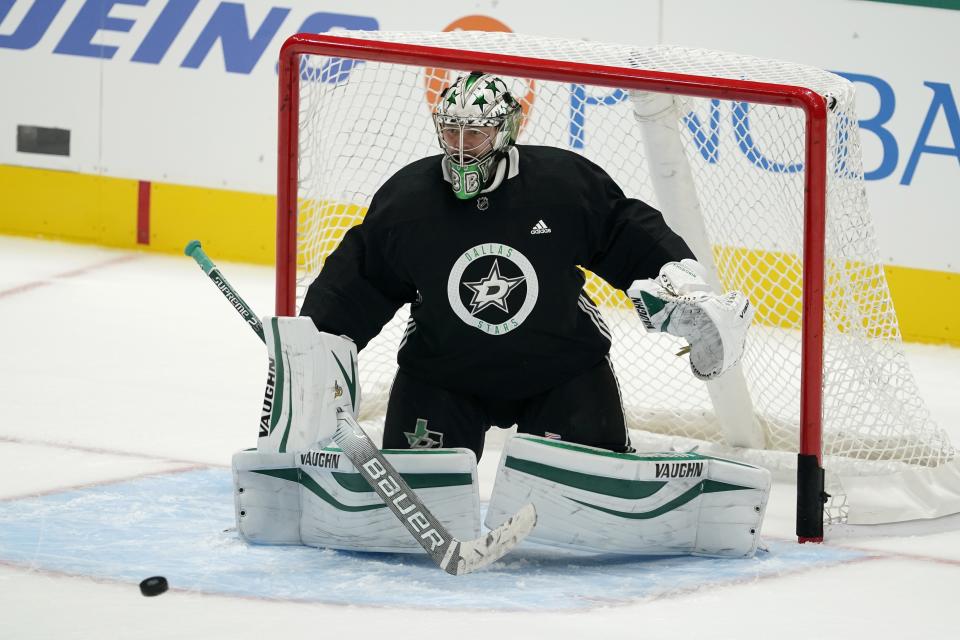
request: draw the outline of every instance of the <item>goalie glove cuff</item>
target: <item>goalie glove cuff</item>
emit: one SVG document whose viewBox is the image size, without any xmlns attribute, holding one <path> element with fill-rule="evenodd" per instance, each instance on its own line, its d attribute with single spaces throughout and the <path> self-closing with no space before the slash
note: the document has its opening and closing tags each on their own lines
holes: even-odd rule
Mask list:
<svg viewBox="0 0 960 640">
<path fill-rule="evenodd" d="M 675 296 L 681 296 L 694 295 L 701 292 L 706 293 L 712 293 L 712 289 L 706 280 L 706 269 L 696 260 L 684 259 L 679 262 L 668 262 L 660 270 L 657 280 L 663 289 Z"/>
</svg>

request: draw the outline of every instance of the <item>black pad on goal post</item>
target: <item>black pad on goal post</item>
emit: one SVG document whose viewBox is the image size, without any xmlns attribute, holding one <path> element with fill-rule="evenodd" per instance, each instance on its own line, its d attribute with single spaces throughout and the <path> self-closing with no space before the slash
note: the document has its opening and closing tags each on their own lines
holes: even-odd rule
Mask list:
<svg viewBox="0 0 960 640">
<path fill-rule="evenodd" d="M 800 542 L 823 542 L 823 530 L 824 507 L 829 497 L 825 490 L 825 477 L 824 470 L 820 465 L 818 456 L 812 455 L 798 454 L 797 489 L 797 518 L 796 533 Z"/>
</svg>

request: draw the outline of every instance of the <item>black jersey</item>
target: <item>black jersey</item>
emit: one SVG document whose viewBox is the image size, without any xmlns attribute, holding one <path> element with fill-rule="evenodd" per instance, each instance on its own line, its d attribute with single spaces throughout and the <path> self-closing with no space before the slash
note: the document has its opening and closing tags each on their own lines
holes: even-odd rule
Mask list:
<svg viewBox="0 0 960 640">
<path fill-rule="evenodd" d="M 397 172 L 376 192 L 363 223 L 349 230 L 307 292 L 300 314 L 310 316 L 321 331 L 351 337 L 361 350 L 404 303 L 411 303 L 411 317 L 398 352 L 398 365 L 407 374 L 443 388 L 484 396 L 520 399 L 545 391 L 595 366 L 609 352 L 610 336 L 599 311 L 583 289 L 584 276 L 578 265 L 597 274 L 615 287 L 625 290 L 635 279 L 655 277 L 664 263 L 693 256 L 685 242 L 666 225 L 660 213 L 640 200 L 628 198 L 600 167 L 572 152 L 550 147 L 519 146 L 519 162 L 496 189 L 469 200 L 458 200 L 442 176 L 442 155 L 416 161 Z"/>
</svg>

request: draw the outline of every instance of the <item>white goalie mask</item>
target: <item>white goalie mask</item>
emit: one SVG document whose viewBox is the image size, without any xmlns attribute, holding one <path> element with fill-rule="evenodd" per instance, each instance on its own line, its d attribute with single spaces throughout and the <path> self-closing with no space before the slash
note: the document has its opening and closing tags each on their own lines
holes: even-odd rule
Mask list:
<svg viewBox="0 0 960 640">
<path fill-rule="evenodd" d="M 433 116 L 439 142 L 448 163 L 454 194 L 461 199 L 470 199 L 479 194 L 489 181 L 498 160 L 503 157 L 516 140 L 522 114 L 521 107 L 509 92 L 503 80 L 493 75 L 475 71 L 458 78 L 444 90 Z"/>
</svg>

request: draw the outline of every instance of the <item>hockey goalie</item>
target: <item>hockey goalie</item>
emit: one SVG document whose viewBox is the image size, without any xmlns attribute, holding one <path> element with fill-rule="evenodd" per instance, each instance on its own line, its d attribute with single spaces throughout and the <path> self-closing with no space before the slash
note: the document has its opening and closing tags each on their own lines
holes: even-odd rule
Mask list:
<svg viewBox="0 0 960 640">
<path fill-rule="evenodd" d="M 756 551 L 771 480 L 765 469 L 692 453 L 637 453 L 632 449 L 609 351 L 612 337 L 597 306 L 583 289 L 585 268 L 627 293 L 640 315 L 637 328 L 682 337 L 689 343 L 690 385 L 718 377 L 739 361 L 754 308 L 743 294 L 712 292 L 693 253 L 653 207 L 626 195 L 600 167 L 567 150 L 516 144 L 522 110 L 501 78 L 475 71 L 457 78 L 442 94 L 433 116 L 441 154 L 413 162 L 388 179 L 374 196 L 363 223 L 349 230 L 308 290 L 299 318 L 267 318 L 264 323 L 270 367 L 258 448 L 234 456 L 238 527 L 248 541 L 374 551 L 416 551 L 420 549 L 342 454 L 325 440 L 340 411 L 356 416 L 360 400 L 356 356 L 405 303 L 410 305 L 410 319 L 400 345 L 384 424 L 383 452 L 436 517 L 458 536 L 475 537 L 481 534 L 476 462 L 483 453 L 486 430 L 516 426 L 518 432 L 504 447 L 484 524 L 494 529 L 526 503 L 535 505 L 538 521 L 529 538 L 542 543 L 604 553 L 749 557 Z"/>
</svg>

